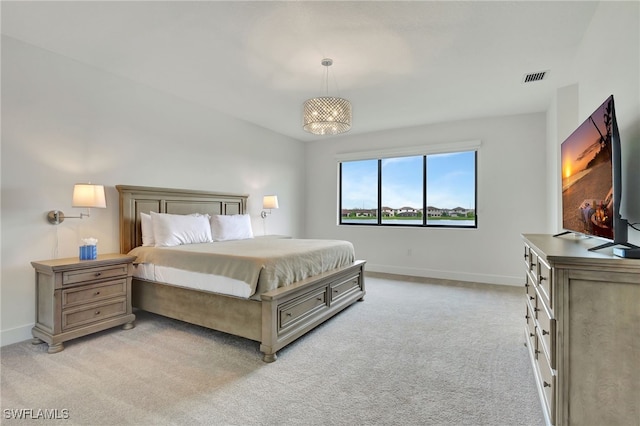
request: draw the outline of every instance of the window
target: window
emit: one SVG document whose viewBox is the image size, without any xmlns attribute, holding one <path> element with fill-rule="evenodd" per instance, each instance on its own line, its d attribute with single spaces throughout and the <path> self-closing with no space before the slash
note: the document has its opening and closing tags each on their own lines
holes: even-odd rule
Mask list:
<svg viewBox="0 0 640 426">
<path fill-rule="evenodd" d="M 353 160 L 342 160 L 339 164 L 340 193 L 339 198 L 340 224 L 351 225 L 368 225 L 477 228 L 476 203 L 477 150 L 455 152 L 439 152 L 425 155 L 381 156 L 377 159 Z"/>
</svg>

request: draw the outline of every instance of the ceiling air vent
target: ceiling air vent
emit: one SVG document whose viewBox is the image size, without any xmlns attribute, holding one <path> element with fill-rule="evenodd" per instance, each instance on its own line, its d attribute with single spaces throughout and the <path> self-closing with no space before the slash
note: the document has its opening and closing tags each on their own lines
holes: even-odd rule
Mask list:
<svg viewBox="0 0 640 426">
<path fill-rule="evenodd" d="M 523 83 L 527 83 L 539 81 L 543 80 L 545 77 L 549 72 L 548 70 L 544 71 L 526 74 L 523 79 Z"/>
</svg>

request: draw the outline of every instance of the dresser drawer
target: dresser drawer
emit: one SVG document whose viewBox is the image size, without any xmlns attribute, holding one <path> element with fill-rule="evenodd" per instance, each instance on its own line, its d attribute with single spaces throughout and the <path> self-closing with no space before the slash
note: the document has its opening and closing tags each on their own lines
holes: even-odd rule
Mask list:
<svg viewBox="0 0 640 426">
<path fill-rule="evenodd" d="M 531 268 L 531 260 L 530 253 L 531 251 L 529 246 L 525 244 L 524 247 L 524 261 L 526 270 L 530 270 Z"/>
<path fill-rule="evenodd" d="M 550 367 L 547 359 L 544 355 L 538 351 L 537 362 L 536 362 L 538 378 L 538 384 L 541 388 L 544 399 L 544 405 L 548 415 L 551 420 L 552 424 L 556 424 L 553 420 L 555 417 L 555 401 L 556 381 L 556 377 Z"/>
<path fill-rule="evenodd" d="M 62 303 L 63 309 L 78 305 L 92 303 L 116 297 L 126 297 L 127 293 L 127 277 L 103 283 L 79 287 L 75 287 L 62 290 Z"/>
<path fill-rule="evenodd" d="M 328 308 L 327 287 L 323 287 L 312 292 L 306 294 L 278 308 L 279 330 L 281 330 L 291 325 L 312 315 L 317 312 Z"/>
<path fill-rule="evenodd" d="M 528 299 L 526 303 L 526 315 L 525 313 L 527 335 L 529 339 L 535 337 L 535 316 L 532 305 L 531 301 Z"/>
<path fill-rule="evenodd" d="M 347 294 L 353 290 L 360 290 L 359 281 L 359 277 L 353 277 L 338 284 L 331 286 L 331 300 L 334 301 Z"/>
<path fill-rule="evenodd" d="M 77 327 L 83 326 L 109 318 L 121 315 L 125 315 L 127 311 L 127 298 L 123 298 L 115 300 L 111 300 L 105 303 L 98 303 L 88 306 L 82 306 L 62 311 L 62 327 L 63 331 Z"/>
<path fill-rule="evenodd" d="M 62 285 L 64 286 L 81 283 L 84 283 L 88 281 L 112 278 L 123 276 L 127 276 L 128 270 L 128 264 L 119 264 L 121 265 L 116 265 L 100 267 L 86 268 L 77 270 L 65 271 L 62 275 Z"/>
<path fill-rule="evenodd" d="M 553 310 L 554 309 L 552 296 L 553 294 L 552 287 L 553 289 L 553 276 L 551 271 L 551 267 L 543 260 L 539 259 L 537 263 L 537 272 L 536 279 L 537 285 L 541 295 L 545 302 L 548 307 Z"/>
<path fill-rule="evenodd" d="M 536 317 L 538 325 L 538 331 L 540 340 L 545 354 L 549 361 L 551 368 L 555 368 L 555 321 L 543 303 L 540 303 L 536 310 Z"/>
<path fill-rule="evenodd" d="M 537 286 L 537 280 L 536 275 L 537 269 L 538 257 L 534 250 L 533 250 L 529 248 L 528 253 L 528 258 L 529 260 L 527 264 L 527 271 L 533 279 L 533 284 Z"/>
</svg>

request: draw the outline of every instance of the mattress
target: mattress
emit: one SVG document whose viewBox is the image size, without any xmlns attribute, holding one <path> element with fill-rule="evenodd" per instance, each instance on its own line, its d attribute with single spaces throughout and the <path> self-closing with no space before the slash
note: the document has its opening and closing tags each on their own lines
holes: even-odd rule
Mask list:
<svg viewBox="0 0 640 426">
<path fill-rule="evenodd" d="M 223 276 L 196 272 L 146 263 L 134 264 L 133 277 L 140 279 L 159 282 L 173 285 L 188 288 L 244 298 L 249 298 L 252 294 L 251 286 L 242 281 Z"/>
<path fill-rule="evenodd" d="M 143 279 L 241 297 L 256 297 L 263 293 L 339 267 L 351 264 L 355 259 L 354 248 L 350 242 L 338 240 L 292 239 L 276 239 L 258 238 L 253 239 L 185 245 L 173 247 L 137 247 L 128 254 L 136 255 L 134 277 Z"/>
</svg>

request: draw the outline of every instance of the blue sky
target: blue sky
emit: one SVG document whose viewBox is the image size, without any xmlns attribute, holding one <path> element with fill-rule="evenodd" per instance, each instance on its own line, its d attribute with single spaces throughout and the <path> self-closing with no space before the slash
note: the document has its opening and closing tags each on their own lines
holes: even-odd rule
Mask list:
<svg viewBox="0 0 640 426">
<path fill-rule="evenodd" d="M 466 152 L 428 155 L 427 160 L 427 205 L 442 208 L 452 208 L 457 207 L 474 208 L 475 186 L 474 181 L 475 151 Z M 382 164 L 383 187 L 382 192 L 382 205 L 395 208 L 408 206 L 418 208 L 422 208 L 422 156 L 415 157 L 400 157 L 383 159 Z M 376 208 L 377 201 L 377 160 L 367 160 L 363 161 L 344 162 L 342 166 L 343 179 L 342 208 Z"/>
</svg>

